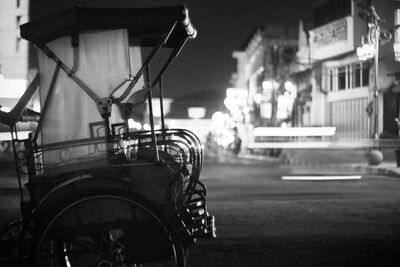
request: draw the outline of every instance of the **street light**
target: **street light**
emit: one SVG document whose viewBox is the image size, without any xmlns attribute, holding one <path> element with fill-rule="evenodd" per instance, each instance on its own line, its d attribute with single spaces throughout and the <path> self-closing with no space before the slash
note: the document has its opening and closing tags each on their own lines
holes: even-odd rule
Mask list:
<svg viewBox="0 0 400 267">
<path fill-rule="evenodd" d="M 258 93 L 254 95 L 253 98 L 254 102 L 259 105 L 260 103 L 261 105 L 262 99 L 262 94 Z"/>
<path fill-rule="evenodd" d="M 273 80 L 265 80 L 261 84 L 265 94 L 269 95 L 272 100 L 271 107 L 271 112 L 272 126 L 274 127 L 276 126 L 276 122 L 277 104 L 277 97 L 276 90 L 277 90 L 279 86 L 278 82 L 277 82 Z"/>
<path fill-rule="evenodd" d="M 357 48 L 357 55 L 361 61 L 366 61 L 374 58 L 374 78 L 373 99 L 374 113 L 373 132 L 372 136 L 374 140 L 378 140 L 378 121 L 379 113 L 378 115 L 379 103 L 379 98 L 378 100 L 379 92 L 378 76 L 379 58 L 379 50 L 381 30 L 379 26 L 378 22 L 381 18 L 377 15 L 373 6 L 371 6 L 370 14 L 372 18 L 372 22 L 368 23 L 367 43 L 364 43 L 364 39 L 362 39 L 362 46 Z"/>
<path fill-rule="evenodd" d="M 365 43 L 361 45 L 363 46 L 357 48 L 357 54 L 358 58 L 362 61 L 366 61 L 371 59 L 374 58 L 375 54 L 375 48 L 372 44 L 366 43 Z"/>
<path fill-rule="evenodd" d="M 293 82 L 289 81 L 287 81 L 284 83 L 284 87 L 287 92 L 291 95 L 295 95 L 297 90 L 296 87 L 296 86 Z"/>
<path fill-rule="evenodd" d="M 274 83 L 276 82 L 269 80 L 265 80 L 267 81 L 263 81 L 262 84 L 262 88 L 265 90 L 273 90 L 274 88 Z"/>
<path fill-rule="evenodd" d="M 370 21 L 368 25 L 367 45 L 363 43 L 363 46 L 357 49 L 357 54 L 362 61 L 368 60 L 374 58 L 374 77 L 373 100 L 373 104 L 374 108 L 373 112 L 374 116 L 373 127 L 373 132 L 372 136 L 374 140 L 378 140 L 379 134 L 378 136 L 379 98 L 378 100 L 379 92 L 378 74 L 379 60 L 379 49 L 381 37 L 384 42 L 389 40 L 393 37 L 389 32 L 380 28 L 379 23 L 381 19 L 377 14 L 374 6 L 370 6 L 365 12 Z M 382 154 L 376 147 L 377 143 L 376 142 L 370 152 L 369 159 L 370 164 L 377 165 L 381 163 L 383 158 Z"/>
<path fill-rule="evenodd" d="M 243 108 L 247 106 L 248 91 L 247 88 L 228 88 L 226 91 L 226 97 L 224 100 L 224 104 L 229 111 L 236 122 L 243 122 L 245 119 L 244 115 Z"/>
</svg>

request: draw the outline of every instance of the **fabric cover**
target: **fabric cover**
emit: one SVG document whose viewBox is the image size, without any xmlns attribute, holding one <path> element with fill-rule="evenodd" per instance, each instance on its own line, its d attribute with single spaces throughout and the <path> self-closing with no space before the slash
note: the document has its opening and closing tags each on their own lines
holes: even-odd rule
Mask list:
<svg viewBox="0 0 400 267">
<path fill-rule="evenodd" d="M 123 82 L 130 72 L 128 37 L 126 30 L 114 30 L 110 31 L 80 33 L 79 38 L 79 65 L 76 74 L 87 86 L 101 98 L 110 96 L 116 87 Z M 41 144 L 48 144 L 86 138 L 90 138 L 90 132 L 89 123 L 103 121 L 96 104 L 83 89 L 61 69 L 43 122 L 41 137 Z M 67 163 L 79 158 L 99 153 L 94 151 L 95 147 L 86 146 L 60 151 L 46 152 L 43 159 L 45 164 L 62 162 Z M 56 66 L 55 62 L 39 51 L 40 97 L 41 106 L 43 107 Z M 74 52 L 71 43 L 71 37 L 64 37 L 46 44 L 69 68 L 73 67 Z M 121 117 L 118 113 L 118 109 L 114 105 L 109 123 L 122 122 Z M 137 54 L 137 50 L 133 49 L 131 54 L 136 54 L 135 58 L 136 62 L 141 60 Z M 141 88 L 143 81 L 137 84 L 132 93 Z M 104 130 L 100 133 L 96 131 L 96 135 L 104 135 Z M 132 67 L 137 69 L 138 62 Z M 123 90 L 126 86 L 119 89 Z"/>
</svg>

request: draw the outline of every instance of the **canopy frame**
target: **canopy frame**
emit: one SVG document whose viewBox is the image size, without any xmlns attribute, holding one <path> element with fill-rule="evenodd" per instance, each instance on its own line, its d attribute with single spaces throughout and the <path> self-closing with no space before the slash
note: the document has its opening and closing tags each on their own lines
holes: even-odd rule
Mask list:
<svg viewBox="0 0 400 267">
<path fill-rule="evenodd" d="M 152 142 L 155 149 L 157 144 L 154 121 L 152 97 L 152 89 L 159 86 L 161 118 L 161 132 L 165 135 L 166 129 L 163 107 L 163 87 L 162 80 L 163 76 L 173 61 L 179 54 L 187 40 L 196 36 L 196 31 L 190 23 L 187 16 L 187 11 L 185 7 L 186 12 L 184 21 L 176 20 L 168 29 L 158 34 L 158 41 L 153 43 L 154 45 L 151 51 L 147 56 L 138 71 L 133 76 L 130 71 L 129 77 L 115 88 L 108 97 L 100 97 L 83 81 L 75 74 L 79 66 L 79 32 L 74 31 L 70 34 L 71 38 L 71 44 L 73 48 L 73 66 L 70 68 L 48 47 L 46 43 L 32 40 L 37 48 L 41 50 L 47 57 L 55 62 L 56 66 L 40 116 L 39 123 L 33 139 L 34 146 L 38 148 L 38 137 L 41 130 L 48 106 L 51 101 L 54 89 L 60 70 L 63 70 L 96 104 L 101 116 L 104 120 L 106 137 L 107 141 L 111 142 L 112 138 L 111 127 L 109 121 L 113 104 L 119 104 L 127 98 L 138 81 L 144 76 L 146 96 L 144 100 L 147 99 L 149 108 L 149 114 Z M 151 80 L 150 71 L 150 65 L 157 54 L 164 47 L 170 47 L 166 45 L 173 34 L 175 32 L 175 45 L 153 81 Z M 181 38 L 178 42 L 176 33 L 179 22 L 179 26 L 184 28 L 187 34 L 181 35 Z M 113 96 L 126 82 L 130 83 L 120 96 Z M 160 161 L 158 150 L 154 149 L 155 153 L 154 157 L 155 161 Z M 152 40 L 156 40 L 152 32 Z"/>
</svg>

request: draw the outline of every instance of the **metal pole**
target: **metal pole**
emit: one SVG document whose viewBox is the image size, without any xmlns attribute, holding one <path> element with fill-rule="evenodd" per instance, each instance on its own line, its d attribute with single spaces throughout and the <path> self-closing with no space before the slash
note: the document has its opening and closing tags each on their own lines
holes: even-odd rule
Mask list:
<svg viewBox="0 0 400 267">
<path fill-rule="evenodd" d="M 95 101 L 100 98 L 97 94 L 90 89 L 81 79 L 77 77 L 73 71 L 59 58 L 56 56 L 50 48 L 45 45 L 44 45 L 40 47 L 39 47 L 46 55 L 46 56 L 53 60 L 57 63 L 57 67 L 59 65 L 72 80 L 77 84 Z"/>
<path fill-rule="evenodd" d="M 275 80 L 273 81 L 272 98 L 272 102 L 273 100 L 272 107 L 272 111 L 271 109 L 272 115 L 272 127 L 276 127 L 277 115 L 277 92 L 278 88 L 274 85 L 276 85 Z"/>
<path fill-rule="evenodd" d="M 62 65 L 58 64 L 57 65 L 53 75 L 49 88 L 48 92 L 41 110 L 40 117 L 34 136 L 33 141 L 36 146 L 37 142 L 37 141 L 39 134 L 41 131 L 44 119 L 46 115 L 47 109 L 52 98 L 55 86 L 59 73 L 61 66 Z"/>
<path fill-rule="evenodd" d="M 374 140 L 378 140 L 378 129 L 379 123 L 378 125 L 379 113 L 379 83 L 378 79 L 379 73 L 378 74 L 379 66 L 379 39 L 380 31 L 378 27 L 377 27 L 375 35 L 375 57 L 374 61 L 375 69 L 375 80 L 373 96 L 374 100 L 374 129 L 373 138 Z"/>
<path fill-rule="evenodd" d="M 152 94 L 151 81 L 150 72 L 150 68 L 147 64 L 146 69 L 146 75 L 145 75 L 148 99 L 149 115 L 150 124 L 151 128 L 151 137 L 155 154 L 154 156 L 156 162 L 159 162 L 160 160 L 157 147 L 157 142 L 154 125 L 153 105 L 152 104 Z"/>
<path fill-rule="evenodd" d="M 18 140 L 17 130 L 16 128 L 16 124 L 10 126 L 10 132 L 12 141 L 12 147 L 14 154 L 16 171 L 17 173 L 18 182 L 20 199 L 22 203 L 24 201 L 24 197 L 22 189 L 21 173 L 20 168 L 21 170 L 21 167 L 18 162 L 18 154 L 17 149 L 15 144 Z"/>
<path fill-rule="evenodd" d="M 166 139 L 166 135 L 165 120 L 164 113 L 163 96 L 162 80 L 162 76 L 160 76 L 159 83 L 159 87 L 160 103 L 161 121 L 162 132 L 162 136 L 164 145 L 164 151 L 167 152 Z"/>
</svg>

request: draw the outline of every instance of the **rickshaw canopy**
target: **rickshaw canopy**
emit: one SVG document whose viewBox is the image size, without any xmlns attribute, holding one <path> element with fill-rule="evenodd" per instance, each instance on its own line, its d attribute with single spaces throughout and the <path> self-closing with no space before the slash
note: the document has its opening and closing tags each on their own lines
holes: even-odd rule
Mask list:
<svg viewBox="0 0 400 267">
<path fill-rule="evenodd" d="M 190 22 L 187 9 L 184 5 L 175 6 L 148 8 L 97 8 L 76 6 L 22 25 L 20 26 L 21 32 L 21 37 L 29 41 L 38 46 L 40 46 L 61 37 L 74 35 L 84 31 L 128 29 L 130 40 L 130 44 L 141 46 L 153 46 L 157 44 L 161 37 L 169 34 L 169 38 L 165 42 L 164 47 L 174 48 L 180 44 L 182 40 L 195 37 L 196 31 Z M 176 24 L 171 32 L 171 27 Z"/>
<path fill-rule="evenodd" d="M 32 21 L 20 26 L 21 37 L 31 42 L 39 49 L 38 61 L 40 101 L 42 114 L 34 138 L 36 143 L 38 139 L 43 146 L 68 141 L 111 136 L 112 125 L 121 124 L 123 109 L 112 109 L 112 105 L 143 103 L 148 99 L 150 124 L 154 125 L 152 113 L 151 91 L 160 80 L 169 65 L 187 41 L 196 36 L 196 31 L 190 21 L 187 8 L 183 5 L 147 8 L 99 8 L 76 6 Z M 79 159 L 83 157 L 100 157 L 107 156 L 105 149 L 93 152 L 91 145 L 70 149 L 67 161 L 62 159 L 60 150 L 49 151 L 43 154 L 43 161 L 47 166 Z M 170 55 L 162 62 L 156 62 L 161 65 L 156 76 L 152 76 L 149 65 L 162 47 L 172 49 L 165 49 Z M 142 47 L 151 47 L 151 49 L 142 49 Z M 161 92 L 161 81 L 158 85 Z M 150 77 L 156 77 L 153 81 Z"/>
</svg>

